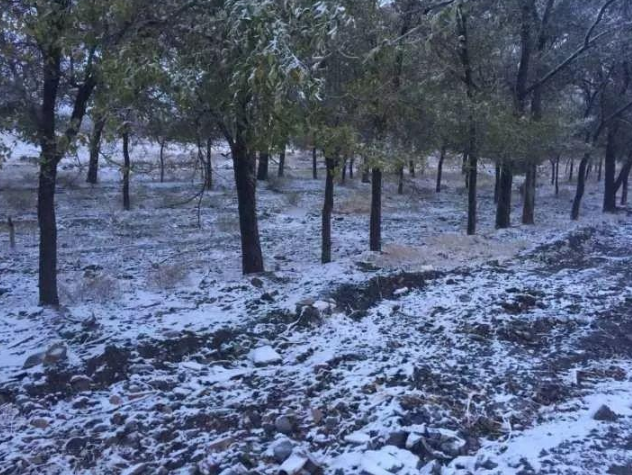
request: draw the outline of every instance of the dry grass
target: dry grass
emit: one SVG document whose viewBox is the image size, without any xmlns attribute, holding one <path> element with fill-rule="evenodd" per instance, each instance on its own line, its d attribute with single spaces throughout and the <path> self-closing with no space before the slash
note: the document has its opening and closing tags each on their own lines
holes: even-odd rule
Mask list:
<svg viewBox="0 0 632 475">
<path fill-rule="evenodd" d="M 119 282 L 112 276 L 106 273 L 100 273 L 98 274 L 85 276 L 78 282 L 73 285 L 60 285 L 61 301 L 77 304 L 86 302 L 106 303 L 117 299 L 120 294 Z"/>
<path fill-rule="evenodd" d="M 174 288 L 185 281 L 188 278 L 189 268 L 185 262 L 179 261 L 172 263 L 166 263 L 157 267 L 150 272 L 147 279 L 149 286 L 158 290 L 166 290 Z"/>
</svg>

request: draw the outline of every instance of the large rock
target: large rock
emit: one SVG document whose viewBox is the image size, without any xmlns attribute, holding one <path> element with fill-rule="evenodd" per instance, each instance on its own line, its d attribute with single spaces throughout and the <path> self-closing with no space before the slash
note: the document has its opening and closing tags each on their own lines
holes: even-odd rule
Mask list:
<svg viewBox="0 0 632 475">
<path fill-rule="evenodd" d="M 613 411 L 606 405 L 602 405 L 596 412 L 593 416 L 593 420 L 594 419 L 598 421 L 612 422 L 616 421 L 620 416 Z"/>
<path fill-rule="evenodd" d="M 294 446 L 290 440 L 284 439 L 274 444 L 272 448 L 273 455 L 277 463 L 281 464 L 287 460 L 293 452 Z"/>
<path fill-rule="evenodd" d="M 58 343 L 51 346 L 45 353 L 43 357 L 43 365 L 54 365 L 58 363 L 67 359 L 67 350 L 66 346 L 60 343 Z"/>
</svg>

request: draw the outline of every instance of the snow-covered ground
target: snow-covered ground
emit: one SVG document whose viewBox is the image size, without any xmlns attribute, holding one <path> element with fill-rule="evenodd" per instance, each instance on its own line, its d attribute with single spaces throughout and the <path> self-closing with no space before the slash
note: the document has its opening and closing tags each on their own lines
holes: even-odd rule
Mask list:
<svg viewBox="0 0 632 475">
<path fill-rule="evenodd" d="M 627 214 L 601 216 L 599 186 L 591 179 L 580 223 L 568 220 L 572 187 L 564 182 L 558 198 L 544 177 L 538 191 L 537 226 L 494 231 L 491 168 L 482 172 L 479 236 L 464 236 L 466 197 L 456 159 L 449 168 L 443 193 L 434 193 L 434 166 L 405 183 L 405 195 L 397 195 L 394 180 L 385 184 L 384 254 L 367 253 L 369 187 L 356 178 L 336 187 L 333 264 L 320 266 L 320 214 L 324 181 L 310 179 L 310 156 L 299 152 L 289 154 L 288 177 L 260 185 L 258 193 L 262 242 L 268 272 L 255 278 L 241 277 L 237 216 L 230 161 L 218 152 L 214 157 L 216 190 L 197 198 L 199 180 L 190 164 L 191 150 L 170 149 L 167 184 L 157 183 L 156 146 L 136 145 L 131 212 L 121 211 L 117 148 L 109 147 L 98 187 L 85 185 L 85 149 L 62 163 L 58 201 L 60 287 L 64 305 L 59 311 L 37 308 L 37 229 L 35 207 L 36 150 L 19 143 L 11 160 L 0 170 L 0 210 L 16 222 L 17 248 L 11 252 L 5 230 L 0 227 L 0 473 L 64 474 L 69 473 L 224 473 L 439 474 L 632 473 L 632 218 Z M 515 192 L 516 221 L 521 199 Z"/>
</svg>

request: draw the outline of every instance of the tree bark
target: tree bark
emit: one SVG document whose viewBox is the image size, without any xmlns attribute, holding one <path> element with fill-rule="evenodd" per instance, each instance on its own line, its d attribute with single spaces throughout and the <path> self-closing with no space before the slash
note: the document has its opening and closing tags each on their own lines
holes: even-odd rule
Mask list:
<svg viewBox="0 0 632 475">
<path fill-rule="evenodd" d="M 438 163 L 437 173 L 436 180 L 436 192 L 439 193 L 441 192 L 443 167 L 446 153 L 446 147 L 445 145 L 441 147 L 439 160 Z"/>
<path fill-rule="evenodd" d="M 356 158 L 352 157 L 351 158 L 349 161 L 349 177 L 352 181 L 354 177 L 354 163 L 355 159 Z"/>
<path fill-rule="evenodd" d="M 40 232 L 39 263 L 39 291 L 40 303 L 44 305 L 59 305 L 57 283 L 57 235 L 55 205 L 55 199 L 57 168 L 57 158 L 53 153 L 52 157 L 48 151 L 43 151 L 40 167 L 38 195 L 38 220 Z"/>
<path fill-rule="evenodd" d="M 213 187 L 213 180 L 212 157 L 212 139 L 209 137 L 206 142 L 206 157 L 204 162 L 205 168 L 205 189 L 210 191 Z"/>
<path fill-rule="evenodd" d="M 160 141 L 159 163 L 160 169 L 160 183 L 164 183 L 165 173 L 165 167 L 164 152 L 166 145 L 166 140 L 163 138 L 161 138 Z"/>
<path fill-rule="evenodd" d="M 495 166 L 495 177 L 494 192 L 494 196 L 493 200 L 496 205 L 498 204 L 499 200 L 500 184 L 501 168 L 500 164 L 496 163 Z"/>
<path fill-rule="evenodd" d="M 570 169 L 569 174 L 568 181 L 571 182 L 573 181 L 574 173 L 574 160 L 572 157 L 570 160 Z"/>
<path fill-rule="evenodd" d="M 371 204 L 370 225 L 370 251 L 381 252 L 381 236 L 382 186 L 382 171 L 378 168 L 372 168 Z"/>
<path fill-rule="evenodd" d="M 128 211 L 131 209 L 129 189 L 130 185 L 130 180 L 131 162 L 129 152 L 129 132 L 123 131 L 122 135 L 124 164 L 123 167 L 123 206 L 124 210 Z"/>
<path fill-rule="evenodd" d="M 89 161 L 87 177 L 87 182 L 91 184 L 96 185 L 98 181 L 98 169 L 102 135 L 106 122 L 105 116 L 99 116 L 95 118 L 89 144 Z"/>
<path fill-rule="evenodd" d="M 331 228 L 331 224 L 334 201 L 334 179 L 336 164 L 336 159 L 326 157 L 326 177 L 324 201 L 322 215 L 322 222 L 321 237 L 322 241 L 321 254 L 321 261 L 323 264 L 330 263 L 332 259 L 331 254 L 332 249 Z"/>
<path fill-rule="evenodd" d="M 410 160 L 409 163 L 409 173 L 412 178 L 415 178 L 416 174 L 415 163 L 413 160 Z"/>
<path fill-rule="evenodd" d="M 316 147 L 312 147 L 312 177 L 314 180 L 318 179 L 317 155 L 317 151 Z"/>
<path fill-rule="evenodd" d="M 586 171 L 590 160 L 590 154 L 586 153 L 582 158 L 580 162 L 578 174 L 578 178 L 576 192 L 573 202 L 571 213 L 571 220 L 578 220 L 579 218 L 581 203 L 585 190 Z"/>
<path fill-rule="evenodd" d="M 526 166 L 528 166 L 526 174 L 524 190 L 524 199 L 523 206 L 522 223 L 526 225 L 534 225 L 534 219 L 535 198 L 536 190 L 536 182 L 537 168 L 536 164 L 531 163 Z"/>
<path fill-rule="evenodd" d="M 611 213 L 616 212 L 617 208 L 616 203 L 616 195 L 617 191 L 615 187 L 616 175 L 616 150 L 615 145 L 616 127 L 609 127 L 608 130 L 604 169 L 604 188 L 603 211 L 607 213 Z"/>
<path fill-rule="evenodd" d="M 402 195 L 403 194 L 404 184 L 404 165 L 399 166 L 398 175 L 398 194 Z"/>
<path fill-rule="evenodd" d="M 257 172 L 257 180 L 261 181 L 265 181 L 268 179 L 269 161 L 269 154 L 266 152 L 259 152 L 259 162 Z"/>
<path fill-rule="evenodd" d="M 559 179 L 560 163 L 560 159 L 562 159 L 558 156 L 556 160 L 555 167 L 555 196 L 559 196 Z"/>
<path fill-rule="evenodd" d="M 506 164 L 502 164 L 500 173 L 498 201 L 496 213 L 496 229 L 504 229 L 510 227 L 511 223 L 511 202 L 513 182 L 513 171 L 510 165 Z"/>
<path fill-rule="evenodd" d="M 602 178 L 602 171 L 603 163 L 602 159 L 600 159 L 598 165 L 598 172 L 597 181 L 600 182 L 601 182 Z"/>
<path fill-rule="evenodd" d="M 477 212 L 477 163 L 478 161 L 476 149 L 475 138 L 471 138 L 470 149 L 468 156 L 468 211 L 467 234 L 472 235 L 476 234 Z"/>
<path fill-rule="evenodd" d="M 264 272 L 264 263 L 261 250 L 256 209 L 256 178 L 255 174 L 256 156 L 248 151 L 239 131 L 238 131 L 234 141 L 231 145 L 235 180 L 238 199 L 238 206 L 242 255 L 242 270 L 244 275 Z"/>
<path fill-rule="evenodd" d="M 622 187 L 621 201 L 620 202 L 621 206 L 626 206 L 628 201 L 628 194 L 629 186 L 628 188 L 629 174 L 629 170 L 628 168 L 628 173 L 625 174 L 623 178 Z"/>
<path fill-rule="evenodd" d="M 285 169 L 286 152 L 284 147 L 283 152 L 280 152 L 279 156 L 278 173 L 278 177 L 284 177 Z"/>
<path fill-rule="evenodd" d="M 341 173 L 341 184 L 343 184 L 346 182 L 347 166 L 347 158 L 345 157 L 342 162 Z"/>
</svg>

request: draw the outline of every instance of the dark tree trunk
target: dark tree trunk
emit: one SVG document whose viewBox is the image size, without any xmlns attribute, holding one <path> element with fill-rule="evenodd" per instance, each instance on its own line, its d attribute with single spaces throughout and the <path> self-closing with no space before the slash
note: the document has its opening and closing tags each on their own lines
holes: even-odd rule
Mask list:
<svg viewBox="0 0 632 475">
<path fill-rule="evenodd" d="M 130 185 L 130 180 L 131 162 L 129 152 L 129 134 L 126 130 L 122 134 L 124 163 L 123 168 L 123 208 L 128 211 L 131 210 L 129 189 Z"/>
<path fill-rule="evenodd" d="M 550 161 L 551 165 L 551 181 L 550 183 L 552 187 L 555 183 L 556 165 L 556 161 L 555 159 L 551 159 Z"/>
<path fill-rule="evenodd" d="M 398 173 L 398 194 L 402 195 L 403 194 L 404 186 L 404 167 L 402 164 L 399 168 Z"/>
<path fill-rule="evenodd" d="M 39 283 L 40 303 L 44 305 L 59 305 L 57 285 L 57 235 L 55 205 L 55 197 L 57 166 L 57 158 L 54 154 L 50 155 L 45 151 L 42 155 L 40 167 L 38 195 L 38 220 L 40 232 L 39 265 Z"/>
<path fill-rule="evenodd" d="M 602 178 L 602 173 L 603 163 L 602 159 L 600 159 L 598 165 L 598 172 L 597 181 L 600 182 L 601 182 Z"/>
<path fill-rule="evenodd" d="M 266 152 L 260 152 L 259 157 L 259 163 L 257 173 L 257 180 L 264 181 L 268 179 L 269 161 L 269 154 Z"/>
<path fill-rule="evenodd" d="M 371 179 L 370 178 L 370 173 L 371 173 L 368 167 L 365 166 L 363 169 L 362 174 L 362 180 L 361 178 L 362 183 L 370 183 Z"/>
<path fill-rule="evenodd" d="M 316 147 L 312 147 L 312 177 L 314 180 L 318 179 L 317 155 L 317 151 Z"/>
<path fill-rule="evenodd" d="M 586 153 L 580 162 L 578 174 L 578 178 L 577 182 L 576 193 L 573 202 L 571 213 L 571 220 L 578 220 L 579 218 L 581 203 L 585 190 L 586 171 L 590 160 L 590 154 Z"/>
<path fill-rule="evenodd" d="M 536 192 L 537 165 L 533 164 L 528 164 L 524 186 L 524 197 L 523 206 L 522 223 L 526 225 L 533 225 L 534 223 L 535 196 Z"/>
<path fill-rule="evenodd" d="M 354 163 L 355 159 L 353 156 L 349 161 L 349 177 L 352 181 L 354 177 Z"/>
<path fill-rule="evenodd" d="M 206 142 L 206 157 L 204 162 L 205 168 L 205 190 L 212 190 L 213 186 L 213 180 L 212 157 L 212 139 L 209 137 Z"/>
<path fill-rule="evenodd" d="M 470 137 L 470 143 L 471 149 L 468 155 L 468 212 L 467 235 L 473 235 L 476 233 L 477 211 L 477 162 L 478 162 L 476 150 L 475 137 Z"/>
<path fill-rule="evenodd" d="M 166 145 L 166 140 L 164 139 L 160 139 L 159 165 L 160 167 L 160 183 L 164 183 L 165 175 L 165 161 L 164 152 Z"/>
<path fill-rule="evenodd" d="M 286 155 L 285 148 L 279 155 L 278 173 L 278 177 L 284 177 L 284 175 Z"/>
<path fill-rule="evenodd" d="M 615 143 L 616 127 L 609 127 L 608 131 L 606 148 L 604 172 L 604 189 L 603 212 L 610 213 L 616 212 L 616 193 L 617 191 L 615 186 L 616 176 L 616 154 Z"/>
<path fill-rule="evenodd" d="M 558 158 L 555 161 L 555 196 L 558 196 L 560 193 L 560 157 L 556 157 Z"/>
<path fill-rule="evenodd" d="M 626 206 L 628 201 L 628 194 L 629 186 L 628 188 L 629 174 L 629 170 L 628 168 L 628 173 L 625 174 L 623 178 L 622 185 L 622 189 L 621 200 L 620 202 L 621 206 Z"/>
<path fill-rule="evenodd" d="M 96 117 L 94 123 L 89 144 L 89 161 L 87 178 L 87 182 L 94 185 L 98 183 L 98 169 L 102 135 L 106 122 L 105 117 Z"/>
<path fill-rule="evenodd" d="M 499 186 L 499 192 L 496 216 L 496 229 L 504 229 L 510 227 L 511 223 L 511 202 L 513 182 L 513 171 L 510 165 L 504 164 L 501 167 Z"/>
<path fill-rule="evenodd" d="M 330 263 L 332 258 L 331 256 L 332 250 L 331 227 L 332 215 L 334 203 L 334 180 L 336 164 L 336 159 L 326 157 L 326 177 L 324 201 L 322 216 L 322 225 L 321 236 L 322 240 L 321 255 L 321 261 L 323 264 Z"/>
<path fill-rule="evenodd" d="M 341 173 L 341 182 L 343 185 L 346 181 L 347 165 L 347 158 L 345 157 L 342 162 Z"/>
<path fill-rule="evenodd" d="M 409 173 L 412 178 L 415 178 L 416 175 L 415 164 L 413 160 L 410 160 L 409 163 Z"/>
<path fill-rule="evenodd" d="M 494 195 L 494 199 L 493 197 L 494 204 L 498 204 L 499 200 L 500 184 L 501 171 L 501 167 L 497 162 L 495 165 L 495 174 Z"/>
<path fill-rule="evenodd" d="M 570 165 L 568 181 L 571 182 L 573 181 L 574 173 L 574 160 L 572 157 L 570 160 Z"/>
<path fill-rule="evenodd" d="M 370 250 L 377 252 L 381 251 L 381 226 L 382 196 L 382 171 L 378 168 L 373 168 L 372 171 L 371 203 L 370 226 Z"/>
<path fill-rule="evenodd" d="M 442 182 L 442 176 L 443 168 L 446 152 L 446 147 L 442 146 L 440 151 L 440 155 L 438 163 L 437 173 L 436 180 L 436 192 L 439 193 L 441 192 Z"/>
<path fill-rule="evenodd" d="M 234 173 L 238 199 L 238 206 L 242 255 L 242 270 L 244 275 L 263 272 L 264 266 L 260 242 L 256 209 L 256 178 L 255 174 L 256 158 L 254 154 L 250 153 L 239 133 L 232 144 L 231 149 L 233 160 Z"/>
</svg>

